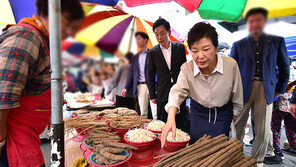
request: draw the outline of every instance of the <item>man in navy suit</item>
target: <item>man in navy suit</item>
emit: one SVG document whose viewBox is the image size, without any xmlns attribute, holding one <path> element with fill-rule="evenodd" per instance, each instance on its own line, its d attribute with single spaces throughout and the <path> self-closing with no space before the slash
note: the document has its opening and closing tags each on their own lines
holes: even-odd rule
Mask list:
<svg viewBox="0 0 296 167">
<path fill-rule="evenodd" d="M 122 92 L 122 96 L 125 97 L 125 94 L 127 90 L 129 90 L 133 89 L 133 96 L 137 95 L 141 116 L 148 116 L 148 112 L 149 102 L 150 101 L 151 110 L 153 119 L 156 120 L 157 118 L 157 106 L 149 100 L 149 91 L 147 85 L 147 56 L 148 50 L 147 45 L 149 38 L 147 34 L 143 32 L 137 32 L 135 35 L 137 44 L 140 49 L 141 49 L 139 53 L 135 55 L 131 61 L 130 73 L 129 74 L 127 82 L 125 88 Z"/>
<path fill-rule="evenodd" d="M 278 155 L 274 155 L 272 146 L 269 142 L 271 127 L 270 128 L 271 120 L 273 99 L 280 94 L 284 93 L 289 79 L 289 57 L 288 57 L 284 39 L 281 37 L 268 35 L 263 32 L 267 19 L 268 11 L 262 8 L 256 8 L 249 10 L 246 16 L 248 30 L 250 35 L 234 43 L 231 52 L 230 56 L 236 60 L 239 66 L 243 83 L 244 103 L 244 107 L 242 112 L 235 124 L 237 138 L 243 140 L 244 136 L 244 129 L 249 116 L 250 109 L 252 109 L 254 118 L 255 128 L 255 140 L 253 144 L 251 155 L 258 162 L 262 162 L 270 164 L 282 163 L 282 159 Z M 277 77 L 277 72 L 278 70 L 278 80 Z"/>
</svg>

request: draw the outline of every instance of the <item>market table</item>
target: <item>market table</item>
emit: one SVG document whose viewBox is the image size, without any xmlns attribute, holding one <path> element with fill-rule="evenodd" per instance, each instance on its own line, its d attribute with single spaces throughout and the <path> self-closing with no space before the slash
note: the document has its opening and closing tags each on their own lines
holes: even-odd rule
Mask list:
<svg viewBox="0 0 296 167">
<path fill-rule="evenodd" d="M 84 157 L 84 150 L 83 152 L 80 148 L 80 144 L 81 146 L 82 142 L 75 142 L 73 139 L 72 141 L 73 135 L 74 134 L 69 134 L 65 136 L 66 141 L 65 146 L 65 161 L 66 167 L 71 167 L 77 158 L 85 158 L 86 160 L 86 157 Z M 161 159 L 155 159 L 151 158 L 143 161 L 136 161 L 130 160 L 126 163 L 120 166 L 123 167 L 142 167 L 150 165 L 155 163 L 159 161 Z M 161 155 L 171 153 L 163 149 L 161 149 L 159 140 L 157 139 L 154 141 L 156 142 L 154 150 L 154 157 Z M 87 161 L 90 162 L 90 160 Z"/>
</svg>

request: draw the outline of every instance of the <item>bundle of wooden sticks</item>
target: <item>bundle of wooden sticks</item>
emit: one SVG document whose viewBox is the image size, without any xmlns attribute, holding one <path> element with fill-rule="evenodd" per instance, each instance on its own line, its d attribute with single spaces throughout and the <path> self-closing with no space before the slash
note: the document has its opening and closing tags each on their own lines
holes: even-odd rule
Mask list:
<svg viewBox="0 0 296 167">
<path fill-rule="evenodd" d="M 150 166 L 157 167 L 167 166 L 176 167 L 235 167 L 244 167 L 255 166 L 255 160 L 249 157 L 245 157 L 243 154 L 243 147 L 245 145 L 236 139 L 228 140 L 228 137 L 223 134 L 217 137 L 213 138 L 206 135 L 197 141 L 193 144 L 185 148 L 175 152 L 168 154 L 155 157 L 155 159 L 162 158 L 159 162 Z"/>
</svg>

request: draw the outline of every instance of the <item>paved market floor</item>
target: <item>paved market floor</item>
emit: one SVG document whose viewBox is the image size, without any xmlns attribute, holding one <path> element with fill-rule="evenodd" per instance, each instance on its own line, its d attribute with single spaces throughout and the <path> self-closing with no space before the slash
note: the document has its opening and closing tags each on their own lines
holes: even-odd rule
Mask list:
<svg viewBox="0 0 296 167">
<path fill-rule="evenodd" d="M 45 160 L 46 167 L 50 167 L 51 165 L 50 158 L 51 152 L 50 154 L 51 148 L 50 141 L 46 140 L 42 140 L 41 148 L 44 156 Z M 285 157 L 283 164 L 279 165 L 264 165 L 264 167 L 295 167 L 296 165 L 296 158 L 295 156 L 284 153 Z M 246 133 L 245 140 L 248 141 L 253 138 L 251 132 L 248 127 L 246 130 L 247 135 Z M 244 150 L 244 154 L 248 156 L 250 155 L 251 151 L 251 147 L 247 147 L 245 146 Z M 282 132 L 282 137 L 281 141 L 282 147 L 283 149 L 284 141 L 286 140 L 286 136 L 284 130 Z"/>
</svg>

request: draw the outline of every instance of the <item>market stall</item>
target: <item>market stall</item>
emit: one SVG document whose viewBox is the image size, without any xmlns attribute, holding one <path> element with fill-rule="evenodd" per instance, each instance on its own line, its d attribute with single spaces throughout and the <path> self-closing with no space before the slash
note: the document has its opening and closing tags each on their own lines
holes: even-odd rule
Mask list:
<svg viewBox="0 0 296 167">
<path fill-rule="evenodd" d="M 195 143 L 189 146 L 188 145 L 190 138 L 188 134 L 180 130 L 177 130 L 175 139 L 173 140 L 171 131 L 168 135 L 166 146 L 162 149 L 160 144 L 161 130 L 165 124 L 161 121 L 154 121 L 137 115 L 136 111 L 125 108 L 117 108 L 115 109 L 108 109 L 101 111 L 97 111 L 77 110 L 70 119 L 65 120 L 66 155 L 71 155 L 66 157 L 65 162 L 69 167 L 75 162 L 77 158 L 82 158 L 86 160 L 88 164 L 93 167 L 114 166 L 167 166 L 232 166 L 254 166 L 256 160 L 243 156 L 243 143 L 236 139 L 229 140 L 224 134 L 214 138 L 206 135 Z"/>
<path fill-rule="evenodd" d="M 113 108 L 115 107 L 115 103 L 112 101 L 108 99 L 104 99 L 100 96 L 102 95 L 97 95 L 89 93 L 72 93 L 68 92 L 64 94 L 64 103 L 65 101 L 66 108 L 68 111 L 82 109 L 98 110 L 102 110 L 108 108 Z"/>
</svg>

